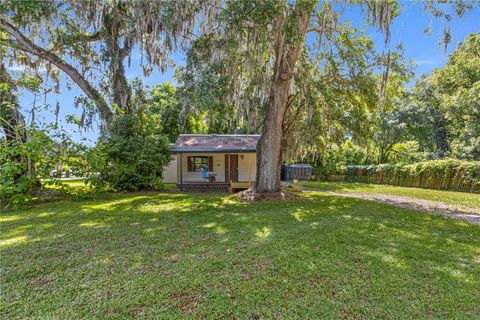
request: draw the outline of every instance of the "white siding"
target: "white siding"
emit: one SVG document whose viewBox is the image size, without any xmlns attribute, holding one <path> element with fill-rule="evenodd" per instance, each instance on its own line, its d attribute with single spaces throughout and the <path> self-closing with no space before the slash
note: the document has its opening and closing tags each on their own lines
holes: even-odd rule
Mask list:
<svg viewBox="0 0 480 320">
<path fill-rule="evenodd" d="M 163 168 L 163 181 L 166 183 L 177 183 L 177 164 L 176 155 L 172 155 L 171 160 L 169 164 Z"/>
<path fill-rule="evenodd" d="M 240 182 L 242 182 L 255 181 L 256 173 L 256 153 L 241 153 L 240 152 L 238 162 L 239 160 L 238 169 L 238 178 Z M 243 154 L 243 158 L 242 160 L 242 156 Z"/>
</svg>

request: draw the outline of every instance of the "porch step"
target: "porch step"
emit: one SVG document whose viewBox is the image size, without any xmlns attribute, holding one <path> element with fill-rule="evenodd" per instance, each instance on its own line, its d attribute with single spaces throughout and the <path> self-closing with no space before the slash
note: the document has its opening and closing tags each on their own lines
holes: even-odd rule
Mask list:
<svg viewBox="0 0 480 320">
<path fill-rule="evenodd" d="M 230 186 L 230 191 L 232 192 L 236 192 L 248 189 L 254 184 L 251 182 L 232 182 Z"/>
</svg>

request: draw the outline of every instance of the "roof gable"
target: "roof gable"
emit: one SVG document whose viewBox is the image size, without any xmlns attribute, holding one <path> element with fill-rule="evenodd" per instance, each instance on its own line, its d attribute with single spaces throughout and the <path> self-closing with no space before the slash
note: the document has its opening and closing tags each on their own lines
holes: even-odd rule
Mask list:
<svg viewBox="0 0 480 320">
<path fill-rule="evenodd" d="M 260 135 L 218 135 L 214 134 L 210 135 L 181 134 L 176 141 L 173 149 L 171 150 L 174 152 L 248 152 L 255 152 L 257 143 Z"/>
</svg>

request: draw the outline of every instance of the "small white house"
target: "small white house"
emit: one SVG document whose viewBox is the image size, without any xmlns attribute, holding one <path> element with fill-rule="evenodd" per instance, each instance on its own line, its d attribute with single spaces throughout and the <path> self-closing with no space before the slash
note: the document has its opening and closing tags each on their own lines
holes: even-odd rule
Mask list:
<svg viewBox="0 0 480 320">
<path fill-rule="evenodd" d="M 172 161 L 164 168 L 163 175 L 165 183 L 176 183 L 179 190 L 197 192 L 220 191 L 232 191 L 249 188 L 255 180 L 256 172 L 256 147 L 260 135 L 229 135 L 181 134 L 171 150 L 172 154 Z"/>
</svg>

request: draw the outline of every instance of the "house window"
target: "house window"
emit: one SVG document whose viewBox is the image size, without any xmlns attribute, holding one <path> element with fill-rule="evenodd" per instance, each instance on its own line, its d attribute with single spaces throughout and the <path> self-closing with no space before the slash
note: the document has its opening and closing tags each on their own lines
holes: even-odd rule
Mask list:
<svg viewBox="0 0 480 320">
<path fill-rule="evenodd" d="M 207 171 L 209 167 L 209 157 L 207 156 L 193 156 L 195 157 L 191 157 L 191 163 L 192 163 L 191 167 L 191 171 L 194 172 L 202 172 L 202 168 L 203 170 L 205 168 Z"/>
</svg>

